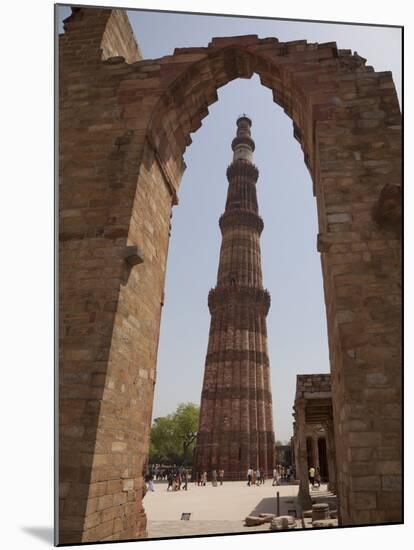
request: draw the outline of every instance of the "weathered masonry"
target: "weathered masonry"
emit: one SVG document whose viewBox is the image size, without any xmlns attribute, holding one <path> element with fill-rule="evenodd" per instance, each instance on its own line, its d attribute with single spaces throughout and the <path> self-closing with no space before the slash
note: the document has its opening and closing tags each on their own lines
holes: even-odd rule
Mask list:
<svg viewBox="0 0 414 550">
<path fill-rule="evenodd" d="M 154 60 L 143 60 L 124 11 L 76 7 L 65 23 L 65 33 L 59 38 L 59 308 L 59 461 L 59 543 L 145 537 L 146 519 L 142 504 L 142 470 L 148 451 L 159 330 L 168 247 L 171 209 L 177 202 L 178 189 L 184 169 L 183 154 L 217 96 L 217 89 L 236 78 L 249 78 L 256 72 L 291 119 L 312 177 L 319 219 L 319 235 L 314 237 L 321 255 L 329 335 L 333 407 L 338 459 L 337 480 L 342 525 L 401 521 L 401 240 L 401 115 L 391 73 L 376 73 L 362 58 L 331 43 L 280 42 L 275 38 L 258 39 L 255 35 L 212 39 L 207 47 L 176 49 L 173 54 Z"/>
<path fill-rule="evenodd" d="M 308 508 L 312 505 L 309 490 L 309 470 L 311 466 L 319 470 L 323 481 L 328 481 L 328 488 L 333 492 L 337 492 L 336 478 L 335 433 L 333 421 L 331 382 L 329 374 L 313 374 L 311 375 L 297 375 L 296 390 L 294 406 L 294 433 L 293 442 L 296 472 L 296 476 L 300 483 L 299 494 L 303 509 Z"/>
<path fill-rule="evenodd" d="M 222 241 L 216 287 L 210 291 L 208 301 L 211 317 L 211 323 L 201 399 L 200 419 L 195 452 L 195 470 L 201 472 L 222 469 L 227 480 L 245 479 L 248 467 L 261 468 L 267 475 L 271 475 L 274 464 L 275 445 L 273 428 L 269 357 L 268 358 L 266 317 L 270 306 L 270 294 L 263 288 L 262 279 L 260 237 L 263 227 L 263 221 L 259 215 L 256 188 L 259 171 L 253 163 L 254 142 L 250 130 L 253 121 L 244 115 L 237 119 L 237 136 L 232 140 L 233 160 L 226 172 L 229 184 L 225 211 L 219 222 L 223 237 Z"/>
</svg>

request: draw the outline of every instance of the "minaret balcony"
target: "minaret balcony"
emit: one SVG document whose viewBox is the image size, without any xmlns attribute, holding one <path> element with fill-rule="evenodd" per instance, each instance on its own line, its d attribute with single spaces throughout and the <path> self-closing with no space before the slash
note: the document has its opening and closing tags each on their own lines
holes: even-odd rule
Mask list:
<svg viewBox="0 0 414 550">
<path fill-rule="evenodd" d="M 253 212 L 246 210 L 239 209 L 235 210 L 230 210 L 226 212 L 221 216 L 219 220 L 219 226 L 223 235 L 225 228 L 231 227 L 240 226 L 240 225 L 250 227 L 254 229 L 261 235 L 264 225 L 262 218 L 257 214 Z"/>
<path fill-rule="evenodd" d="M 251 137 L 247 136 L 238 136 L 233 139 L 231 146 L 233 151 L 235 151 L 236 147 L 240 145 L 244 145 L 248 146 L 254 153 L 255 147 L 255 143 Z"/>
</svg>

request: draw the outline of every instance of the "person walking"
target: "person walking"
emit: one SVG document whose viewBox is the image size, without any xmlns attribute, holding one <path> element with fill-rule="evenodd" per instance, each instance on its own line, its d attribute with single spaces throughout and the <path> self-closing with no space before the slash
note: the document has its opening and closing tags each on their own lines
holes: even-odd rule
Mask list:
<svg viewBox="0 0 414 550">
<path fill-rule="evenodd" d="M 202 483 L 202 476 L 201 472 L 198 472 L 197 475 L 197 484 L 199 487 Z"/>
<path fill-rule="evenodd" d="M 219 477 L 220 485 L 223 485 L 224 475 L 224 469 L 220 469 L 219 472 Z"/>
<path fill-rule="evenodd" d="M 168 483 L 167 487 L 167 491 L 169 491 L 171 487 L 171 490 L 173 490 L 173 475 L 171 471 L 170 469 L 167 474 L 167 479 Z"/>
<path fill-rule="evenodd" d="M 182 477 L 183 488 L 186 492 L 188 489 L 188 474 L 187 470 L 184 470 Z"/>
<path fill-rule="evenodd" d="M 149 476 L 148 483 L 148 490 L 152 492 L 154 492 L 154 485 L 153 481 L 154 477 L 151 471 Z"/>
<path fill-rule="evenodd" d="M 212 485 L 213 487 L 217 487 L 217 472 L 214 468 L 212 471 Z"/>
<path fill-rule="evenodd" d="M 203 476 L 203 486 L 206 486 L 207 482 L 207 473 L 208 472 L 204 471 Z"/>
<path fill-rule="evenodd" d="M 150 476 L 150 472 L 147 472 L 144 477 L 144 481 L 146 485 L 146 489 L 148 492 L 149 488 Z"/>
<path fill-rule="evenodd" d="M 315 474 L 315 481 L 314 479 L 315 485 L 316 483 L 319 489 L 321 482 L 321 477 L 319 468 L 317 466 Z"/>
<path fill-rule="evenodd" d="M 253 469 L 252 478 L 252 485 L 255 486 L 256 486 L 256 479 L 257 481 L 256 473 L 256 469 Z"/>
<path fill-rule="evenodd" d="M 259 467 L 256 470 L 256 482 L 258 486 L 261 484 L 261 471 Z"/>
<path fill-rule="evenodd" d="M 278 485 L 278 478 L 277 469 L 275 466 L 273 469 L 273 475 L 272 486 Z"/>
<path fill-rule="evenodd" d="M 315 478 L 315 469 L 312 465 L 309 469 L 309 478 L 310 482 L 314 488 Z"/>
<path fill-rule="evenodd" d="M 251 486 L 253 475 L 253 471 L 251 467 L 250 465 L 247 471 L 247 486 Z"/>
</svg>

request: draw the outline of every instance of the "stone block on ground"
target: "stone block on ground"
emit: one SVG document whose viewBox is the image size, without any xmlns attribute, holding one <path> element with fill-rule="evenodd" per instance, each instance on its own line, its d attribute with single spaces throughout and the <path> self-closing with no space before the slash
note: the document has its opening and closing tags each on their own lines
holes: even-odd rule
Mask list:
<svg viewBox="0 0 414 550">
<path fill-rule="evenodd" d="M 270 523 L 272 520 L 272 519 L 276 517 L 276 514 L 270 513 L 261 513 L 260 512 L 259 517 L 264 519 L 266 523 Z"/>
<path fill-rule="evenodd" d="M 328 528 L 335 527 L 339 526 L 337 520 L 333 519 L 324 519 L 326 520 L 321 520 L 313 521 L 312 523 L 312 527 L 315 528 Z"/>
<path fill-rule="evenodd" d="M 267 518 L 265 518 L 257 516 L 247 516 L 245 519 L 245 525 L 248 526 L 252 526 L 261 525 L 267 522 Z"/>
<path fill-rule="evenodd" d="M 312 521 L 330 519 L 329 507 L 329 503 L 318 503 L 312 505 Z"/>
<path fill-rule="evenodd" d="M 295 519 L 293 516 L 278 516 L 274 518 L 273 518 L 270 523 L 270 530 L 281 530 L 294 529 L 296 524 Z"/>
</svg>

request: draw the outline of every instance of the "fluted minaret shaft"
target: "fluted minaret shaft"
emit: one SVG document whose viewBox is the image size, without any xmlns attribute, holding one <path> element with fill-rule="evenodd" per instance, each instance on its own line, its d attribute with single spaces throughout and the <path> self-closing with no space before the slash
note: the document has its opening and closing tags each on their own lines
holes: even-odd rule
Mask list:
<svg viewBox="0 0 414 550">
<path fill-rule="evenodd" d="M 227 169 L 228 189 L 225 211 L 219 221 L 222 234 L 222 240 L 216 287 L 210 291 L 208 302 L 211 315 L 211 322 L 201 401 L 200 420 L 195 456 L 195 467 L 198 472 L 224 468 L 226 479 L 244 479 L 249 466 L 259 467 L 268 474 L 274 466 L 274 441 L 269 364 L 267 348 L 266 318 L 270 305 L 270 294 L 263 289 L 261 264 L 260 237 L 263 227 L 263 222 L 258 213 L 256 186 L 259 173 L 253 162 L 254 142 L 250 135 L 251 120 L 244 115 L 237 120 L 237 134 L 232 143 L 233 161 Z"/>
</svg>

